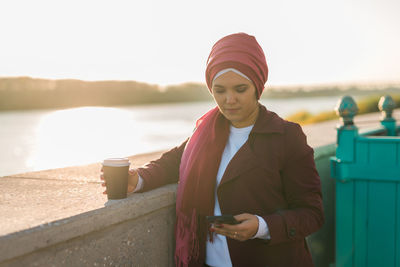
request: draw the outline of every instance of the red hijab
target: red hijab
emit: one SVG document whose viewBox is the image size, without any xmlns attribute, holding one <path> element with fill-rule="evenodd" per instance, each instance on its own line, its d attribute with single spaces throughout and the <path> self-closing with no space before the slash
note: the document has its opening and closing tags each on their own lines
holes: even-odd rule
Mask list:
<svg viewBox="0 0 400 267">
<path fill-rule="evenodd" d="M 216 177 L 219 167 L 222 154 L 229 136 L 229 127 L 230 123 L 219 111 L 217 107 L 204 114 L 197 122 L 195 130 L 188 142 L 181 158 L 179 183 L 177 192 L 176 207 L 176 225 L 175 234 L 176 240 L 175 261 L 177 266 L 188 266 L 192 262 L 201 262 L 205 260 L 200 258 L 200 250 L 206 241 L 208 228 L 205 217 L 214 213 Z M 263 51 L 254 37 L 243 33 L 237 33 L 225 37 L 219 40 L 213 47 L 207 62 L 206 76 L 207 86 L 211 90 L 213 77 L 220 71 L 227 68 L 235 68 L 251 79 L 257 90 L 257 95 L 259 99 L 268 76 L 268 69 Z"/>
<path fill-rule="evenodd" d="M 244 74 L 252 80 L 257 91 L 257 97 L 259 98 L 264 90 L 264 86 L 268 78 L 268 68 L 264 53 L 254 36 L 248 35 L 244 33 L 237 33 L 224 37 L 215 43 L 207 60 L 206 77 L 207 86 L 211 92 L 213 78 L 218 72 L 227 68 L 235 68 Z"/>
</svg>

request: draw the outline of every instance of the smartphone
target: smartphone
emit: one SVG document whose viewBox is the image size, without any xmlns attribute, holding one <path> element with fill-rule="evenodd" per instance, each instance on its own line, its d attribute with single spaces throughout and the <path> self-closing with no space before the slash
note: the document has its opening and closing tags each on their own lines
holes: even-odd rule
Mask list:
<svg viewBox="0 0 400 267">
<path fill-rule="evenodd" d="M 239 220 L 238 222 L 232 215 L 221 215 L 219 216 L 206 216 L 207 221 L 210 223 L 215 223 L 230 224 L 232 225 L 239 224 Z"/>
</svg>

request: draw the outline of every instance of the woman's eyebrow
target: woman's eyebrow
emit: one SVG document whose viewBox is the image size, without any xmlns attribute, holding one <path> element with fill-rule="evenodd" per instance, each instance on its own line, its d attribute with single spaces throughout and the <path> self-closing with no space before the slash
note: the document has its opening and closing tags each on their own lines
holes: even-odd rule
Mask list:
<svg viewBox="0 0 400 267">
<path fill-rule="evenodd" d="M 240 88 L 238 87 L 248 86 L 248 84 L 238 84 L 240 85 L 235 85 L 234 88 Z"/>
<path fill-rule="evenodd" d="M 237 84 L 239 85 L 235 85 L 232 87 L 237 88 L 245 86 L 248 86 L 248 84 Z M 215 84 L 211 87 L 213 87 L 226 88 L 222 85 L 218 84 Z"/>
</svg>

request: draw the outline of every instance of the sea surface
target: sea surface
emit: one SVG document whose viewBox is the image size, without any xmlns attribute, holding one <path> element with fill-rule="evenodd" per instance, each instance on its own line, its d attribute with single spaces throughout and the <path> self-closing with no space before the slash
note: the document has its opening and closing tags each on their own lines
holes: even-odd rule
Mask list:
<svg viewBox="0 0 400 267">
<path fill-rule="evenodd" d="M 179 145 L 192 133 L 196 119 L 216 105 L 212 102 L 196 102 L 194 103 L 181 103 L 140 106 L 110 107 L 84 107 L 56 110 L 12 111 L 0 112 L 0 177 L 25 172 L 98 162 L 107 157 L 120 157 L 149 152 L 163 150 Z M 300 110 L 307 110 L 314 113 L 333 109 L 339 97 L 328 97 L 295 98 L 289 99 L 261 99 L 261 103 L 282 117 L 285 117 Z"/>
</svg>

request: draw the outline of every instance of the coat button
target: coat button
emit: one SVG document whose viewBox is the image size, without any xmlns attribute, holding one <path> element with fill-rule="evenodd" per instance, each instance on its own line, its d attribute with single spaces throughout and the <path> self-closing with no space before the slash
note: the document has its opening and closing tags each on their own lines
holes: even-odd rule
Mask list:
<svg viewBox="0 0 400 267">
<path fill-rule="evenodd" d="M 296 230 L 293 228 L 291 228 L 289 232 L 289 234 L 292 238 L 293 237 L 296 235 Z"/>
</svg>

